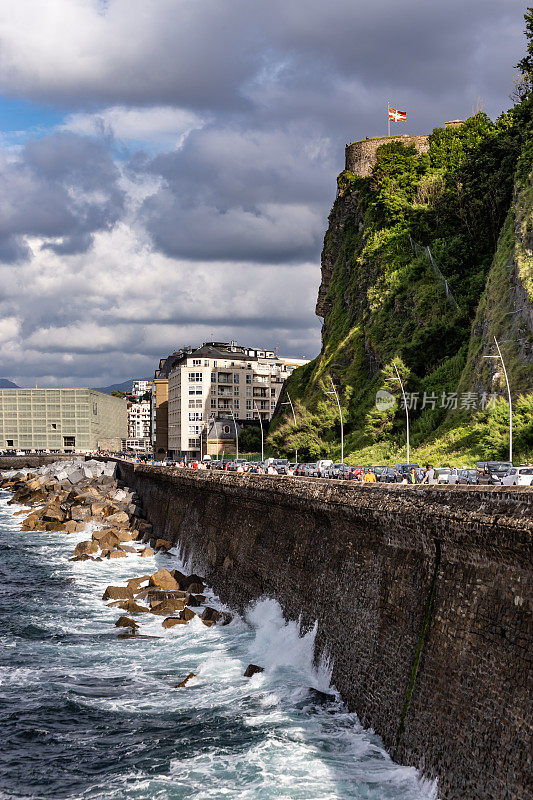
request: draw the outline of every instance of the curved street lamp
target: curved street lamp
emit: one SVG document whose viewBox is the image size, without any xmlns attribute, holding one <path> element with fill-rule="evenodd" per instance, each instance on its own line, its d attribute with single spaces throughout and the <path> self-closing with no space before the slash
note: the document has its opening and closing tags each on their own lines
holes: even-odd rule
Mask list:
<svg viewBox="0 0 533 800">
<path fill-rule="evenodd" d="M 261 414 L 259 412 L 256 402 L 254 398 L 253 402 L 256 412 L 257 412 L 260 423 L 261 433 L 261 460 L 264 461 L 264 441 L 263 426 Z"/>
<path fill-rule="evenodd" d="M 507 387 L 509 408 L 509 460 L 512 465 L 512 439 L 513 431 L 512 408 L 512 403 L 510 387 L 505 364 L 498 342 L 495 336 L 493 336 L 498 352 L 498 356 L 492 355 L 482 357 L 487 358 L 500 358 L 502 365 Z"/>
<path fill-rule="evenodd" d="M 344 449 L 343 419 L 342 412 L 338 394 L 332 379 L 330 375 L 330 380 L 332 387 L 332 391 L 324 390 L 326 394 L 332 394 L 335 396 L 337 403 L 340 417 L 341 431 L 341 463 L 344 463 L 344 455 L 343 457 Z"/>
<path fill-rule="evenodd" d="M 290 405 L 291 407 L 294 422 L 295 428 L 297 424 L 296 422 L 296 418 L 293 404 L 290 397 L 289 393 L 287 391 L 288 402 L 282 402 L 281 405 Z M 298 451 L 296 447 L 295 450 L 295 462 L 298 463 Z"/>
</svg>

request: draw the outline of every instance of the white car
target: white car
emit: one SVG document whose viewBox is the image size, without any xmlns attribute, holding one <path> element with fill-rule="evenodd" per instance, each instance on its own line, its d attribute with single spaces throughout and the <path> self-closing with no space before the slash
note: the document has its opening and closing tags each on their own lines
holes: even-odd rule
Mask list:
<svg viewBox="0 0 533 800">
<path fill-rule="evenodd" d="M 522 467 L 512 467 L 507 474 L 501 479 L 502 485 L 512 485 L 529 486 L 533 485 L 533 466 L 524 466 Z"/>
</svg>

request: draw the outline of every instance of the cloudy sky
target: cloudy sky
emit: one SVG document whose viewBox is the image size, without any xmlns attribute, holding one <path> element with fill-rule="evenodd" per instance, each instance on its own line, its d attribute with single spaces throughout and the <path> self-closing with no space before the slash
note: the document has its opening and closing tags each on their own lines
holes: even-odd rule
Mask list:
<svg viewBox="0 0 533 800">
<path fill-rule="evenodd" d="M 449 119 L 467 117 L 480 103 L 492 118 L 509 107 L 515 64 L 524 51 L 524 4 L 515 0 L 451 0 L 441 3 L 419 0 L 115 0 L 17 0 L 0 6 L 0 374 L 24 386 L 96 386 L 152 374 L 158 359 L 181 345 L 232 339 L 249 346 L 279 347 L 283 354 L 314 357 L 320 348 L 320 322 L 313 314 L 320 277 L 320 249 L 347 141 L 386 133 L 386 101 L 408 113 L 400 132 L 423 133 Z"/>
</svg>

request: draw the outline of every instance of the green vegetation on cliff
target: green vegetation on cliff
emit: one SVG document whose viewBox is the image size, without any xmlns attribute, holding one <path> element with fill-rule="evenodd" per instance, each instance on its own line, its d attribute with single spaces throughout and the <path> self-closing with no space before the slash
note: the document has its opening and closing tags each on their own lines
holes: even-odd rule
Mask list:
<svg viewBox="0 0 533 800">
<path fill-rule="evenodd" d="M 508 410 L 504 377 L 496 353 L 494 336 L 501 344 L 514 397 L 515 461 L 533 460 L 533 172 L 532 98 L 527 86 L 517 105 L 494 122 L 479 112 L 459 128 L 434 129 L 425 155 L 397 141 L 380 146 L 372 175 L 362 178 L 344 170 L 338 178 L 338 195 L 331 212 L 322 255 L 323 280 L 318 307 L 324 318 L 322 353 L 315 360 L 292 375 L 285 388 L 295 403 L 297 426 L 285 411 L 277 414 L 271 426 L 269 441 L 276 451 L 288 453 L 297 448 L 305 459 L 327 454 L 340 459 L 340 420 L 333 398 L 325 393 L 332 377 L 339 389 L 345 422 L 345 460 L 351 463 L 389 462 L 405 458 L 405 412 L 399 405 L 376 407 L 376 393 L 381 389 L 400 399 L 394 364 L 402 376 L 410 405 L 412 457 L 457 465 L 485 458 L 504 458 L 508 452 Z"/>
</svg>

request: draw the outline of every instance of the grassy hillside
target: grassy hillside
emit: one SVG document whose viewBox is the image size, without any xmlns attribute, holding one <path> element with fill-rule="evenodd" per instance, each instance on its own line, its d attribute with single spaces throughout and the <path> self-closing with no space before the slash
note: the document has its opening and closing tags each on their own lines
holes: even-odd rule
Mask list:
<svg viewBox="0 0 533 800">
<path fill-rule="evenodd" d="M 508 405 L 500 361 L 484 357 L 496 354 L 494 336 L 500 341 L 512 389 L 515 417 L 515 461 L 533 460 L 533 272 L 532 259 L 533 197 L 531 100 L 526 99 L 494 122 L 480 112 L 458 129 L 434 129 L 427 155 L 396 141 L 380 146 L 372 175 L 364 179 L 346 171 L 338 177 L 338 196 L 331 212 L 323 250 L 319 309 L 324 318 L 322 353 L 312 363 L 294 373 L 285 388 L 296 405 L 297 425 L 293 425 L 284 408 L 272 422 L 269 439 L 274 450 L 288 453 L 296 447 L 306 459 L 326 454 L 340 459 L 340 423 L 334 397 L 326 394 L 332 378 L 339 390 L 345 423 L 345 460 L 351 463 L 388 463 L 405 458 L 405 411 L 399 406 L 400 390 L 394 364 L 404 381 L 410 407 L 412 458 L 459 465 L 481 459 L 507 456 Z M 397 400 L 393 407 L 376 407 L 376 392 L 387 391 Z"/>
</svg>

